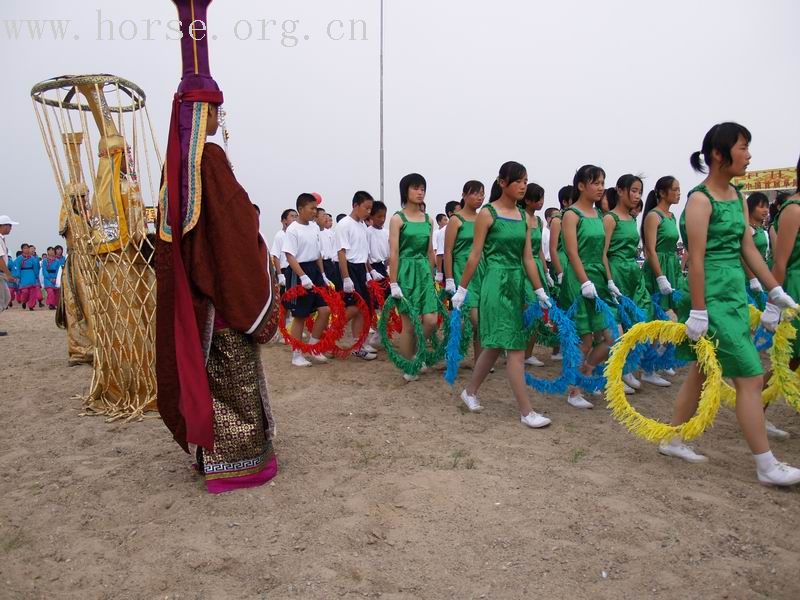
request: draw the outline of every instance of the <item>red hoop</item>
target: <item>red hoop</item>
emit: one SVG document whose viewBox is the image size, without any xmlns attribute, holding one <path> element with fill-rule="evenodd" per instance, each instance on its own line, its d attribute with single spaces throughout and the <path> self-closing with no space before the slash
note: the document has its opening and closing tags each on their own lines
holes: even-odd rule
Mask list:
<svg viewBox="0 0 800 600">
<path fill-rule="evenodd" d="M 300 284 L 284 292 L 280 308 L 279 328 L 285 340 L 294 350 L 312 354 L 321 355 L 333 351 L 337 341 L 343 336 L 346 319 L 344 303 L 338 293 L 325 286 L 316 286 L 310 290 L 320 295 L 330 309 L 331 313 L 328 326 L 317 344 L 307 344 L 291 336 L 288 331 L 285 324 L 286 308 L 284 302 L 289 302 L 306 295 L 309 291 Z"/>
<path fill-rule="evenodd" d="M 335 344 L 332 350 L 335 357 L 341 359 L 345 359 L 349 357 L 353 351 L 359 350 L 364 344 L 369 333 L 371 320 L 370 307 L 361 295 L 356 292 L 352 292 L 356 299 L 356 305 L 362 317 L 364 323 L 361 333 L 352 346 L 348 348 L 342 348 Z M 344 291 L 338 293 L 344 304 Z"/>
</svg>

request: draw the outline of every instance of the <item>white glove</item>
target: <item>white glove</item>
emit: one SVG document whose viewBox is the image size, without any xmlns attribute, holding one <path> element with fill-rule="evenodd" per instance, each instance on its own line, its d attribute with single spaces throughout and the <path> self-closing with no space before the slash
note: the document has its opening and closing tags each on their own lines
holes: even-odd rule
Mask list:
<svg viewBox="0 0 800 600">
<path fill-rule="evenodd" d="M 581 293 L 584 298 L 589 299 L 593 299 L 597 298 L 597 293 L 596 289 L 594 285 L 591 281 L 585 281 L 581 286 Z"/>
<path fill-rule="evenodd" d="M 664 275 L 657 277 L 656 281 L 659 288 L 660 293 L 664 296 L 671 296 L 673 292 L 673 289 L 669 281 Z"/>
<path fill-rule="evenodd" d="M 559 286 L 562 284 L 564 273 L 562 272 L 557 274 L 557 282 Z"/>
<path fill-rule="evenodd" d="M 456 286 L 453 278 L 447 278 L 445 284 L 445 288 L 447 293 L 454 294 L 456 293 Z"/>
<path fill-rule="evenodd" d="M 343 281 L 343 291 L 348 294 L 354 293 L 355 289 L 353 281 L 350 277 L 346 277 Z"/>
<path fill-rule="evenodd" d="M 774 304 L 780 309 L 793 308 L 797 308 L 797 303 L 785 292 L 781 286 L 777 286 L 769 291 L 768 297 L 770 302 Z"/>
<path fill-rule="evenodd" d="M 372 269 L 370 272 L 370 274 L 373 280 L 377 281 L 381 281 L 385 279 L 385 277 L 376 270 Z"/>
<path fill-rule="evenodd" d="M 435 282 L 441 285 L 444 281 L 444 274 L 440 272 L 437 272 L 435 276 Z"/>
<path fill-rule="evenodd" d="M 548 309 L 552 307 L 551 301 L 543 288 L 539 288 L 533 291 L 537 297 L 539 304 L 542 309 Z"/>
<path fill-rule="evenodd" d="M 460 286 L 459 286 L 452 299 L 452 304 L 454 309 L 459 310 L 461 309 L 465 301 L 468 290 Z"/>
<path fill-rule="evenodd" d="M 619 298 L 623 295 L 619 289 L 612 280 L 608 280 L 607 286 L 612 296 L 615 300 Z"/>
<path fill-rule="evenodd" d="M 278 276 L 279 285 L 285 287 L 286 285 L 286 279 L 285 275 L 281 273 Z"/>
<path fill-rule="evenodd" d="M 763 292 L 763 288 L 758 278 L 752 278 L 749 282 L 749 287 L 752 292 L 759 293 Z"/>
<path fill-rule="evenodd" d="M 686 322 L 687 335 L 691 340 L 695 342 L 707 333 L 709 323 L 707 310 L 691 310 L 688 318 Z"/>
<path fill-rule="evenodd" d="M 404 297 L 403 293 L 398 283 L 392 282 L 390 285 L 390 292 L 392 297 L 396 299 L 400 299 Z"/>
<path fill-rule="evenodd" d="M 775 331 L 780 321 L 781 315 L 781 309 L 773 303 L 768 302 L 760 318 L 760 322 L 763 328 L 768 331 L 773 332 Z"/>
<path fill-rule="evenodd" d="M 372 280 L 372 276 L 370 272 L 367 272 L 366 275 L 366 281 L 368 282 Z"/>
<path fill-rule="evenodd" d="M 313 283 L 311 279 L 305 274 L 301 276 L 300 281 L 301 285 L 307 290 L 309 290 L 313 288 Z"/>
<path fill-rule="evenodd" d="M 551 276 L 549 272 L 545 272 L 546 282 L 548 287 L 551 288 L 554 286 L 554 281 Z"/>
<path fill-rule="evenodd" d="M 323 274 L 323 279 L 326 286 L 329 287 L 331 286 L 331 283 L 325 274 Z"/>
</svg>

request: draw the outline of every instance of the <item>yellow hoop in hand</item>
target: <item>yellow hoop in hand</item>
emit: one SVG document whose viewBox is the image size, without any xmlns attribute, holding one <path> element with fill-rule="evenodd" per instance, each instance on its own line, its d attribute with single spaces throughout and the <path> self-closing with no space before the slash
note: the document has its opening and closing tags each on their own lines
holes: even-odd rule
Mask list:
<svg viewBox="0 0 800 600">
<path fill-rule="evenodd" d="M 605 371 L 607 381 L 606 394 L 608 405 L 614 417 L 635 435 L 651 442 L 661 442 L 678 436 L 686 440 L 694 439 L 703 433 L 713 423 L 720 406 L 720 393 L 722 381 L 721 367 L 716 357 L 715 346 L 705 336 L 694 344 L 698 366 L 706 378 L 701 390 L 697 413 L 686 423 L 676 426 L 670 425 L 644 416 L 637 412 L 627 400 L 622 379 L 623 370 L 628 354 L 637 344 L 653 342 L 679 344 L 686 340 L 686 328 L 684 324 L 664 321 L 652 321 L 647 323 L 638 323 L 626 332 L 613 347 Z"/>
<path fill-rule="evenodd" d="M 794 309 L 786 309 L 784 313 L 784 319 L 778 326 L 773 338 L 773 343 L 769 352 L 772 365 L 772 375 L 767 388 L 764 393 L 765 403 L 770 396 L 770 402 L 776 398 L 778 394 L 782 394 L 789 405 L 800 413 L 800 373 L 791 370 L 790 363 L 793 353 L 792 343 L 798 334 L 791 321 L 798 317 L 798 311 Z"/>
</svg>

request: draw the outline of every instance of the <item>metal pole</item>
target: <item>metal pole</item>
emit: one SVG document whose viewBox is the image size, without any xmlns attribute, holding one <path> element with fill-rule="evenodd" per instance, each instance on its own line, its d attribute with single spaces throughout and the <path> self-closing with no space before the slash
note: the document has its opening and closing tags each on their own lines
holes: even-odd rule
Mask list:
<svg viewBox="0 0 800 600">
<path fill-rule="evenodd" d="M 385 203 L 384 184 L 385 171 L 384 152 L 384 0 L 380 0 L 380 5 L 380 152 L 380 200 Z"/>
</svg>

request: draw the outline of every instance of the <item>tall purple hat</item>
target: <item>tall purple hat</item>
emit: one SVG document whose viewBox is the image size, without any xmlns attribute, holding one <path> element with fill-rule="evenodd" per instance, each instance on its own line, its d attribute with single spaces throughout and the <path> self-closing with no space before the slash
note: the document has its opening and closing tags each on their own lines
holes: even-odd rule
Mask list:
<svg viewBox="0 0 800 600">
<path fill-rule="evenodd" d="M 160 193 L 161 220 L 160 237 L 167 241 L 171 241 L 174 277 L 174 333 L 177 371 L 180 390 L 179 409 L 186 423 L 187 441 L 210 450 L 214 447 L 212 398 L 205 368 L 205 363 L 188 280 L 180 249 L 182 236 L 194 227 L 200 215 L 202 193 L 201 162 L 206 135 L 206 122 L 209 104 L 220 105 L 223 101 L 223 95 L 210 73 L 207 37 L 207 9 L 212 0 L 173 0 L 178 10 L 182 35 L 181 48 L 183 71 L 181 81 L 173 100 L 165 169 L 165 183 Z"/>
</svg>

